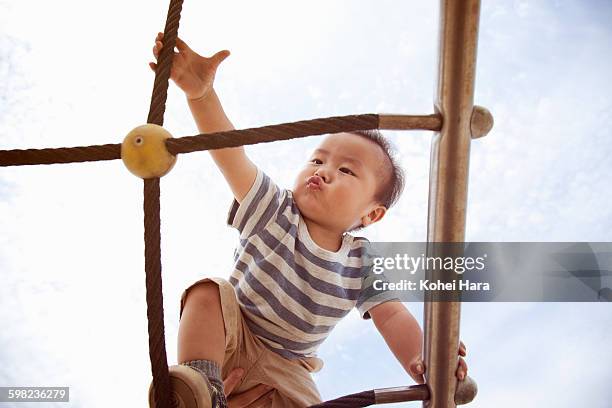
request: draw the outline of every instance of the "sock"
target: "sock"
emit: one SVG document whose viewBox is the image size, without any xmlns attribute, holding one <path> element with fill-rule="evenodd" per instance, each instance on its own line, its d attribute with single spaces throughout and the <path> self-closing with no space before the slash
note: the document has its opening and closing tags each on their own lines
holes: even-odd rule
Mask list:
<svg viewBox="0 0 612 408">
<path fill-rule="evenodd" d="M 223 382 L 221 376 L 221 371 L 219 366 L 216 362 L 209 360 L 194 360 L 180 364 L 188 366 L 200 372 L 216 391 L 216 403 L 213 398 L 213 407 L 227 408 L 227 402 L 223 386 Z M 213 392 L 214 391 L 209 390 L 212 396 Z"/>
</svg>

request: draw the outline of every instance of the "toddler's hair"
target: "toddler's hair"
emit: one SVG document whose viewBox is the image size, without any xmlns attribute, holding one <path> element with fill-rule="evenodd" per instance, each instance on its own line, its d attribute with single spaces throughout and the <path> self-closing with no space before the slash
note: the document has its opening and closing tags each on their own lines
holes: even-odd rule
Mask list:
<svg viewBox="0 0 612 408">
<path fill-rule="evenodd" d="M 357 130 L 348 133 L 362 137 L 372 141 L 380 146 L 388 160 L 383 165 L 383 170 L 384 176 L 383 181 L 378 187 L 378 191 L 375 193 L 374 200 L 377 201 L 388 209 L 396 203 L 402 194 L 405 182 L 405 176 L 403 170 L 396 160 L 396 150 L 389 140 L 378 130 Z M 350 232 L 359 230 L 364 227 L 361 225 L 348 231 Z"/>
</svg>

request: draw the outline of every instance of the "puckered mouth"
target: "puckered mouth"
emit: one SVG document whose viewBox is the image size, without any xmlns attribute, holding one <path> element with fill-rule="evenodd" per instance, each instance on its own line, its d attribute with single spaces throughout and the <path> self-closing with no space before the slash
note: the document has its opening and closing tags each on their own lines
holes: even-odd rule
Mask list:
<svg viewBox="0 0 612 408">
<path fill-rule="evenodd" d="M 316 189 L 320 190 L 321 188 L 322 190 L 322 185 L 323 185 L 321 177 L 315 175 L 308 178 L 306 184 L 307 188 Z"/>
</svg>

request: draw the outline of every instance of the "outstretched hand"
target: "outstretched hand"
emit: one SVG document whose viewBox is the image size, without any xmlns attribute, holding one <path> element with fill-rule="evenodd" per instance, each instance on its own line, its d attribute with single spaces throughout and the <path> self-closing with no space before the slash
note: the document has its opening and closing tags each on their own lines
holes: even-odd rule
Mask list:
<svg viewBox="0 0 612 408">
<path fill-rule="evenodd" d="M 212 92 L 215 75 L 218 67 L 222 61 L 231 54 L 228 50 L 219 51 L 211 57 L 205 57 L 198 54 L 191 49 L 184 41 L 177 37 L 176 42 L 176 48 L 179 52 L 174 52 L 173 63 L 171 69 L 171 74 L 170 78 L 185 92 L 186 96 L 189 100 L 196 100 L 205 98 Z M 163 33 L 159 32 L 155 40 L 155 44 L 153 48 L 153 54 L 156 61 L 163 46 Z M 158 65 L 153 62 L 149 62 L 150 67 L 154 72 Z"/>
<path fill-rule="evenodd" d="M 409 369 L 411 377 L 419 384 L 425 384 L 424 375 L 426 368 L 421 356 L 419 355 L 410 365 Z M 458 366 L 455 373 L 456 377 L 461 381 L 464 380 L 467 375 L 467 364 L 463 358 L 467 355 L 466 347 L 462 341 L 460 342 L 458 353 L 459 355 Z"/>
<path fill-rule="evenodd" d="M 240 368 L 236 368 L 229 373 L 227 377 L 223 380 L 226 397 L 228 401 L 228 408 L 257 408 L 269 406 L 272 399 L 272 395 L 274 391 L 272 387 L 264 384 L 260 384 L 244 392 L 230 396 L 244 374 L 244 369 Z"/>
</svg>

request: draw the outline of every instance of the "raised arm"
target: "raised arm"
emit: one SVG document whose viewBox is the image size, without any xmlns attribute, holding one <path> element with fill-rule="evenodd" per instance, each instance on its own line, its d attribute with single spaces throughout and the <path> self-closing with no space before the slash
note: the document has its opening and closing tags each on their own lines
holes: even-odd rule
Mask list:
<svg viewBox="0 0 612 408">
<path fill-rule="evenodd" d="M 238 147 L 213 150 L 209 151 L 213 159 L 228 183 L 237 201 L 240 203 L 254 183 L 257 171 L 256 167 L 246 155 L 244 147 Z M 216 93 L 213 88 L 209 95 L 204 98 L 192 100 L 188 98 L 188 103 L 193 116 L 198 128 L 201 133 L 210 133 L 229 130 L 233 130 L 234 127 L 226 115 Z"/>
<path fill-rule="evenodd" d="M 226 116 L 219 99 L 213 87 L 215 73 L 220 63 L 229 55 L 229 51 L 221 51 L 209 58 L 201 56 L 195 52 L 181 39 L 177 38 L 176 47 L 179 52 L 175 54 L 171 71 L 171 78 L 185 93 L 191 111 L 199 131 L 203 133 L 210 133 L 231 130 L 235 128 Z M 208 151 L 228 183 L 237 201 L 241 202 L 253 184 L 256 176 L 257 169 L 245 153 L 244 147 L 235 147 Z M 163 33 L 158 33 L 153 51 L 155 58 L 157 58 L 162 47 Z M 150 66 L 154 71 L 157 65 L 151 61 Z"/>
</svg>

